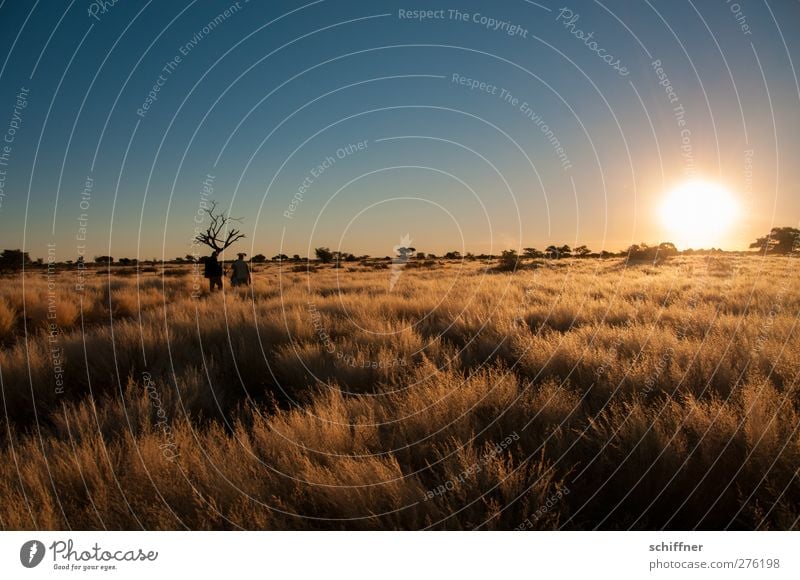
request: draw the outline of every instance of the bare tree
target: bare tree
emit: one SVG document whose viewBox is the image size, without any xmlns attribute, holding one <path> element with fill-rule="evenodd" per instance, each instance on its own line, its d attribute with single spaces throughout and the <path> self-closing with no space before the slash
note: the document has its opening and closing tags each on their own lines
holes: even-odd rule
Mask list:
<svg viewBox="0 0 800 580">
<path fill-rule="evenodd" d="M 234 222 L 238 223 L 242 223 L 242 218 L 233 218 L 216 212 L 217 202 L 212 200 L 210 208 L 203 208 L 210 218 L 210 224 L 204 233 L 199 234 L 195 237 L 195 241 L 206 245 L 218 252 L 222 252 L 237 241 L 246 237 L 239 230 L 231 227 Z"/>
</svg>

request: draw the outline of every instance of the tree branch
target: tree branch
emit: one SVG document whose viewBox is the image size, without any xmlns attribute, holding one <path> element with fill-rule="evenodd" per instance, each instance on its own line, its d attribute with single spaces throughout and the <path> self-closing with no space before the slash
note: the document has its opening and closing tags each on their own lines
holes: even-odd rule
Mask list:
<svg viewBox="0 0 800 580">
<path fill-rule="evenodd" d="M 218 252 L 222 252 L 239 240 L 247 237 L 237 229 L 230 227 L 232 222 L 242 222 L 242 218 L 233 218 L 216 212 L 217 205 L 217 201 L 211 201 L 211 208 L 202 208 L 208 215 L 210 220 L 209 225 L 205 232 L 197 235 L 195 241 L 208 246 Z M 227 230 L 224 238 L 220 237 L 224 230 Z"/>
</svg>

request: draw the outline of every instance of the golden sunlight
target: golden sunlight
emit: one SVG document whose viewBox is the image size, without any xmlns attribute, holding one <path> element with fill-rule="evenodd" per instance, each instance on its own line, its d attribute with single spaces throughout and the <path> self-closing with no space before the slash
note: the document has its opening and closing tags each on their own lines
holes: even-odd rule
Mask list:
<svg viewBox="0 0 800 580">
<path fill-rule="evenodd" d="M 681 249 L 720 247 L 726 242 L 726 235 L 739 216 L 739 207 L 732 193 L 720 184 L 704 181 L 692 181 L 680 185 L 668 193 L 660 207 L 660 217 L 671 242 Z"/>
</svg>

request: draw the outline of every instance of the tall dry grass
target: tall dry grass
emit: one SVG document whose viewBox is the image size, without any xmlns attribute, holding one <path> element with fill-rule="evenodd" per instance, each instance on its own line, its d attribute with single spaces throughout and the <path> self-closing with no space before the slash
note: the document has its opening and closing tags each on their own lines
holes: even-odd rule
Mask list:
<svg viewBox="0 0 800 580">
<path fill-rule="evenodd" d="M 78 294 L 73 272 L 61 272 L 51 293 L 43 276 L 30 272 L 24 283 L 0 287 L 0 367 L 4 412 L 0 468 L 0 524 L 3 528 L 220 529 L 418 529 L 691 528 L 794 529 L 800 515 L 798 387 L 800 360 L 798 271 L 792 258 L 679 258 L 661 266 L 627 266 L 616 260 L 560 260 L 506 274 L 480 263 L 437 263 L 405 270 L 391 292 L 388 271 L 367 266 L 299 272 L 272 264 L 255 273 L 253 287 L 195 296 L 194 275 L 92 276 Z"/>
</svg>

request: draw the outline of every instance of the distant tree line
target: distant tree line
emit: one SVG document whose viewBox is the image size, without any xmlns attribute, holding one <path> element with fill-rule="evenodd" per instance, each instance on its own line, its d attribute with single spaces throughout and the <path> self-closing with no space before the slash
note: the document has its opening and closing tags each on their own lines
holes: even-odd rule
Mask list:
<svg viewBox="0 0 800 580">
<path fill-rule="evenodd" d="M 655 245 L 645 243 L 634 244 L 619 252 L 602 251 L 598 253 L 583 245 L 573 248 L 568 245 L 550 245 L 541 251 L 532 247 L 523 248 L 521 256 L 516 250 L 505 250 L 498 254 L 478 254 L 449 251 L 440 256 L 423 252 L 411 247 L 397 248 L 395 257 L 374 258 L 368 255 L 358 255 L 342 251 L 333 251 L 326 247 L 319 247 L 314 250 L 315 260 L 324 264 L 347 262 L 363 262 L 369 260 L 389 261 L 399 258 L 405 260 L 460 260 L 499 261 L 501 269 L 514 269 L 523 259 L 608 258 L 625 258 L 635 260 L 656 260 L 680 254 L 687 255 L 723 251 L 715 248 L 695 250 L 687 249 L 679 252 L 673 243 L 665 242 Z M 783 255 L 800 254 L 800 229 L 792 227 L 773 227 L 768 235 L 760 237 L 748 246 L 766 255 Z M 161 261 L 178 264 L 202 263 L 206 258 L 188 254 L 171 260 L 143 260 L 123 257 L 116 260 L 113 256 L 102 255 L 93 257 L 94 264 L 103 265 L 135 266 L 145 263 L 153 265 Z M 29 253 L 18 249 L 4 249 L 0 255 L 0 272 L 16 271 L 29 266 L 43 265 L 43 258 L 31 260 Z M 279 254 L 269 259 L 263 254 L 258 253 L 251 258 L 252 263 L 281 262 L 302 263 L 312 261 L 307 256 Z M 234 231 L 234 236 L 228 235 L 215 247 L 225 247 L 240 237 L 239 231 Z M 79 256 L 75 261 L 69 260 L 65 264 L 85 264 L 85 256 Z M 206 238 L 215 241 L 216 230 L 211 229 Z M 221 224 L 214 222 L 214 227 L 219 228 Z"/>
</svg>

